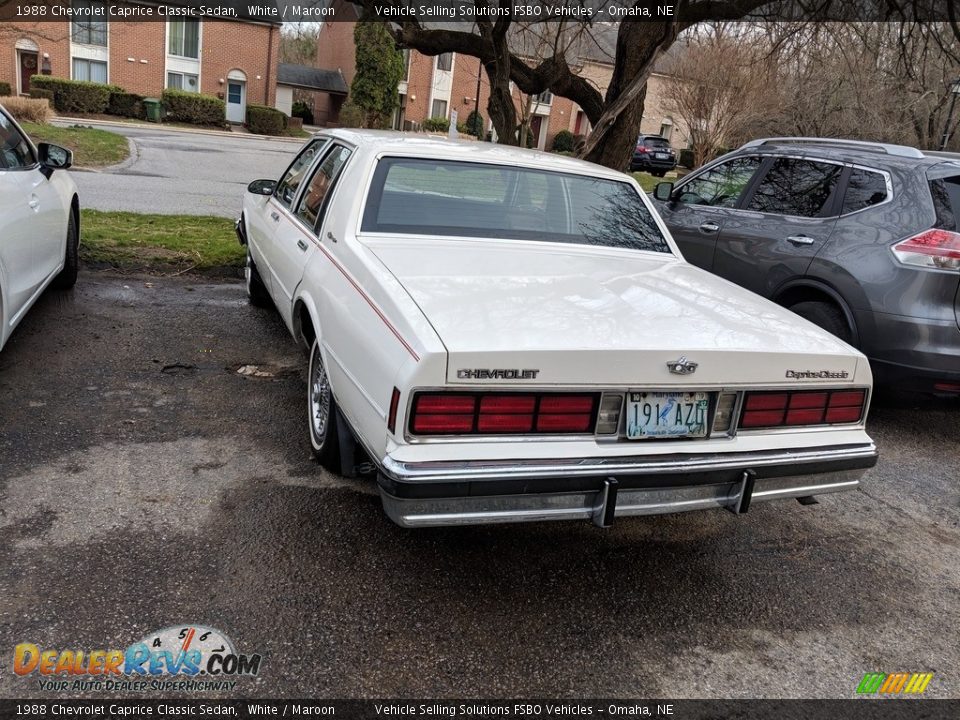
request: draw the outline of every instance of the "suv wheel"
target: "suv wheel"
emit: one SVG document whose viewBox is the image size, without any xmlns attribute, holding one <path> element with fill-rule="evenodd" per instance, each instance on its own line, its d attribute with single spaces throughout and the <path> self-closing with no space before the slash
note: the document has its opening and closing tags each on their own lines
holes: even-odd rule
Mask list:
<svg viewBox="0 0 960 720">
<path fill-rule="evenodd" d="M 838 306 L 832 303 L 820 301 L 805 301 L 793 305 L 789 309 L 804 318 L 834 335 L 845 342 L 852 343 L 852 333 L 844 314 Z"/>
</svg>

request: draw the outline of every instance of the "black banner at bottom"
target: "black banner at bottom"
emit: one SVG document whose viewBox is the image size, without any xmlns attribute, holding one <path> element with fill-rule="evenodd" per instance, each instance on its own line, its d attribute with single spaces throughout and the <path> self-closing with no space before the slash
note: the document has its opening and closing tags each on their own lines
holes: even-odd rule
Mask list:
<svg viewBox="0 0 960 720">
<path fill-rule="evenodd" d="M 955 720 L 960 717 L 960 700 L 925 700 L 917 698 L 896 698 L 874 699 L 861 698 L 852 700 L 498 700 L 332 700 L 297 699 L 95 700 L 78 699 L 48 700 L 0 700 L 0 719 L 43 720 L 50 718 L 94 718 L 102 720 L 155 718 L 159 720 L 190 718 L 341 718 L 404 720 L 410 718 L 437 720 L 458 718 L 581 719 L 614 719 L 667 718 L 682 720 L 875 720 Z"/>
</svg>

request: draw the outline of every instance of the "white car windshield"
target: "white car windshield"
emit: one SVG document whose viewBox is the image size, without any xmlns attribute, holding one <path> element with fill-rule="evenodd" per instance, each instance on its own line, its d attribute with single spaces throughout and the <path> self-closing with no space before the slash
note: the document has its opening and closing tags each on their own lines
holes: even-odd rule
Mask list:
<svg viewBox="0 0 960 720">
<path fill-rule="evenodd" d="M 627 182 L 513 166 L 441 160 L 388 157 L 380 160 L 375 172 L 361 227 L 364 232 L 526 240 L 570 243 L 670 253 L 670 248 L 650 212 L 633 186 Z"/>
</svg>

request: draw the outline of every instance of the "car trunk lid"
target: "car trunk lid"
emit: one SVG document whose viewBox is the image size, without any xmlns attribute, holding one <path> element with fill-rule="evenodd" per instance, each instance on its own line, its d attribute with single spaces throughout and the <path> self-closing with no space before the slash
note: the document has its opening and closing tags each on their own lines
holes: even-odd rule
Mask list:
<svg viewBox="0 0 960 720">
<path fill-rule="evenodd" d="M 395 239 L 365 241 L 416 302 L 448 350 L 447 382 L 472 384 L 679 387 L 731 385 L 843 383 L 853 378 L 858 358 L 845 344 L 786 310 L 671 256 L 542 243 L 481 240 L 416 241 Z M 698 366 L 692 373 L 678 374 L 669 368 L 683 357 Z"/>
</svg>

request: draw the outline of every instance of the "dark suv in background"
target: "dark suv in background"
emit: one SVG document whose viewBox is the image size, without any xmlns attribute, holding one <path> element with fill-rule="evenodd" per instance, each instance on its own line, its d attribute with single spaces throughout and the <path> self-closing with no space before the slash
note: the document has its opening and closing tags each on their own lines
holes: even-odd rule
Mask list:
<svg viewBox="0 0 960 720">
<path fill-rule="evenodd" d="M 669 171 L 674 169 L 677 161 L 676 156 L 667 139 L 658 135 L 640 135 L 637 142 L 630 164 L 630 171 L 646 171 L 655 176 L 662 177 Z"/>
<path fill-rule="evenodd" d="M 929 155 L 905 146 L 810 138 L 776 138 L 753 141 L 713 162 L 675 184 L 659 183 L 653 194 L 665 221 L 688 261 L 776 301 L 862 350 L 870 359 L 878 384 L 939 393 L 960 393 L 960 161 Z"/>
</svg>

